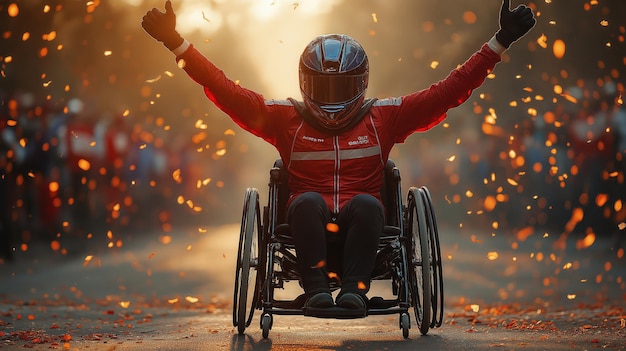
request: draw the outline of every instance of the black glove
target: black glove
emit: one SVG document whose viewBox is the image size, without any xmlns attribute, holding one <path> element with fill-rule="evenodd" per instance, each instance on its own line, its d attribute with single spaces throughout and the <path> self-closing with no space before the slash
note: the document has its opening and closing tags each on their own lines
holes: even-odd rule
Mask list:
<svg viewBox="0 0 626 351">
<path fill-rule="evenodd" d="M 528 7 L 524 5 L 520 5 L 513 10 L 509 10 L 510 4 L 510 0 L 503 0 L 503 1 L 500 13 L 500 28 L 496 35 L 497 41 L 502 45 L 507 48 L 513 43 L 525 35 L 536 23 L 532 10 Z"/>
<path fill-rule="evenodd" d="M 143 18 L 141 24 L 145 31 L 155 39 L 163 43 L 168 49 L 173 50 L 180 46 L 184 40 L 176 30 L 176 16 L 172 8 L 171 1 L 167 0 L 165 4 L 165 14 L 156 8 L 154 8 L 146 13 Z"/>
</svg>

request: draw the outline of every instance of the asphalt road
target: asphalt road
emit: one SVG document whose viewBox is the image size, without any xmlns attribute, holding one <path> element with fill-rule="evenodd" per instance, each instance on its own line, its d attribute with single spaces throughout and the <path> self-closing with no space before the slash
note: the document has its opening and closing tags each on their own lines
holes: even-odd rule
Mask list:
<svg viewBox="0 0 626 351">
<path fill-rule="evenodd" d="M 524 241 L 504 237 L 482 236 L 453 229 L 441 229 L 446 301 L 444 325 L 422 336 L 416 328 L 411 329 L 409 339 L 404 339 L 398 325 L 398 316 L 371 316 L 363 319 L 343 320 L 320 319 L 298 316 L 276 316 L 268 339 L 262 339 L 257 314 L 245 335 L 238 335 L 232 324 L 231 309 L 238 225 L 170 233 L 171 242 L 165 245 L 161 234 L 145 235 L 127 239 L 121 249 L 84 249 L 68 255 L 50 254 L 50 247 L 33 245 L 25 252 L 18 252 L 16 263 L 0 263 L 0 349 L 71 350 L 434 350 L 518 350 L 582 350 L 597 349 L 626 350 L 626 285 L 626 265 L 613 238 L 598 238 L 590 247 L 581 247 L 578 239 L 561 247 L 543 233 L 537 233 Z M 376 285 L 370 295 L 383 294 L 386 287 Z"/>
</svg>

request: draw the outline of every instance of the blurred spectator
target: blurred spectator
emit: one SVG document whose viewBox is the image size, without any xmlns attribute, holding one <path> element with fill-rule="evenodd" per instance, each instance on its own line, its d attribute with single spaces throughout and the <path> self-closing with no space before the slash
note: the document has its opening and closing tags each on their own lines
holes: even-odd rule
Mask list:
<svg viewBox="0 0 626 351">
<path fill-rule="evenodd" d="M 10 204 L 10 195 L 9 191 L 13 183 L 11 179 L 11 172 L 12 164 L 10 158 L 11 150 L 10 145 L 6 142 L 4 137 L 0 137 L 0 259 L 12 260 L 13 256 L 14 226 L 11 214 L 12 210 Z M 4 131 L 7 127 L 7 116 L 3 113 L 0 117 L 0 130 Z"/>
<path fill-rule="evenodd" d="M 569 135 L 574 153 L 573 161 L 579 171 L 574 176 L 575 193 L 579 196 L 571 201 L 584 209 L 584 218 L 579 224 L 579 230 L 584 231 L 589 228 L 598 234 L 608 234 L 615 230 L 616 226 L 613 222 L 612 210 L 614 202 L 621 198 L 624 194 L 617 192 L 618 182 L 617 178 L 609 175 L 617 170 L 616 152 L 617 148 L 616 134 L 613 127 L 617 110 L 614 101 L 616 97 L 613 84 L 607 83 L 599 85 L 593 81 L 571 88 L 572 95 L 578 99 L 577 110 L 573 112 L 572 119 L 569 123 Z"/>
</svg>

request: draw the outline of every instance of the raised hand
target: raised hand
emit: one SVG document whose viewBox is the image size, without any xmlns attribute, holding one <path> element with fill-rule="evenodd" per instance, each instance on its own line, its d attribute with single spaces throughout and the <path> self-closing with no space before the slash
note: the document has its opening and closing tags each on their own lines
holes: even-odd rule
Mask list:
<svg viewBox="0 0 626 351">
<path fill-rule="evenodd" d="M 500 12 L 500 28 L 496 35 L 497 41 L 502 45 L 507 48 L 514 42 L 522 37 L 533 28 L 536 22 L 533 12 L 530 8 L 525 5 L 520 5 L 513 10 L 510 10 L 510 0 L 503 0 L 502 6 Z"/>
<path fill-rule="evenodd" d="M 183 39 L 176 30 L 176 16 L 173 10 L 172 5 L 170 0 L 165 1 L 165 12 L 161 12 L 158 8 L 154 8 L 146 13 L 143 17 L 141 25 L 147 33 L 157 40 L 163 43 L 168 49 L 173 50 L 182 44 Z"/>
</svg>

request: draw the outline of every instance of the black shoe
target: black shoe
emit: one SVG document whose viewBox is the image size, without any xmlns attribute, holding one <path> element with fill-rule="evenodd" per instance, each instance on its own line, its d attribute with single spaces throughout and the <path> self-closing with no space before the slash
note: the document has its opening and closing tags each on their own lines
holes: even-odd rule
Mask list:
<svg viewBox="0 0 626 351">
<path fill-rule="evenodd" d="M 349 309 L 354 310 L 366 310 L 366 302 L 364 298 L 359 294 L 353 293 L 348 292 L 340 295 L 337 300 L 337 306 L 341 308 Z"/>
<path fill-rule="evenodd" d="M 330 293 L 325 292 L 321 292 L 314 295 L 309 298 L 306 302 L 304 306 L 305 310 L 307 308 L 319 309 L 317 308 L 330 308 L 335 306 L 334 302 L 332 297 Z"/>
</svg>

